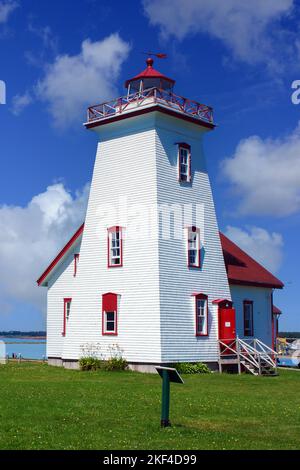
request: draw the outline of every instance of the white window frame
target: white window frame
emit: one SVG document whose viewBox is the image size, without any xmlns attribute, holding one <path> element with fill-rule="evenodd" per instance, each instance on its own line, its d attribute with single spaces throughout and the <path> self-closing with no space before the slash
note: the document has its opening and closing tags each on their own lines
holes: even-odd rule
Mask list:
<svg viewBox="0 0 300 470">
<path fill-rule="evenodd" d="M 185 183 L 189 183 L 191 180 L 191 150 L 189 146 L 185 145 L 179 144 L 178 149 L 178 177 L 179 181 Z"/>
<path fill-rule="evenodd" d="M 199 336 L 207 336 L 208 332 L 208 299 L 203 297 L 199 298 L 196 295 L 196 335 Z M 199 328 L 200 323 L 202 326 L 201 331 Z"/>
<path fill-rule="evenodd" d="M 69 300 L 65 302 L 66 314 L 66 320 L 68 323 L 70 315 L 71 305 L 72 300 Z"/>
<path fill-rule="evenodd" d="M 117 226 L 109 229 L 108 230 L 108 267 L 121 267 L 122 265 L 122 251 L 123 247 L 122 238 L 122 228 Z"/>
<path fill-rule="evenodd" d="M 196 227 L 188 227 L 187 241 L 188 249 L 188 265 L 189 267 L 200 268 L 201 266 L 201 256 L 200 235 L 200 230 Z M 191 261 L 192 256 L 191 255 L 192 251 L 193 253 L 193 257 L 194 261 Z"/>
<path fill-rule="evenodd" d="M 117 332 L 117 313 L 115 310 L 111 310 L 109 311 L 105 311 L 104 314 L 104 333 L 107 334 L 116 334 Z M 114 315 L 114 316 L 113 320 L 108 320 L 107 315 L 109 313 L 113 313 Z M 115 329 L 111 330 L 107 328 L 108 324 L 108 323 L 112 323 L 113 321 L 114 328 Z"/>
</svg>

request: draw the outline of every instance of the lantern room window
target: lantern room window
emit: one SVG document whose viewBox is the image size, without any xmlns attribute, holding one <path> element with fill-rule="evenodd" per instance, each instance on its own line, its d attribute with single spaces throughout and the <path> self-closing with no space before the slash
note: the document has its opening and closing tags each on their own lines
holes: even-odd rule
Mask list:
<svg viewBox="0 0 300 470">
<path fill-rule="evenodd" d="M 117 335 L 118 311 L 118 295 L 113 293 L 107 293 L 102 295 L 102 335 Z"/>
<path fill-rule="evenodd" d="M 183 143 L 179 143 L 178 146 L 178 178 L 180 182 L 191 182 L 191 149 L 190 145 Z"/>
<path fill-rule="evenodd" d="M 200 268 L 201 266 L 201 261 L 200 240 L 200 231 L 197 227 L 191 226 L 193 227 L 188 227 L 188 265 L 189 267 Z"/>
<path fill-rule="evenodd" d="M 244 310 L 244 336 L 253 336 L 254 334 L 253 312 L 253 301 L 249 300 L 245 300 L 243 304 Z"/>
<path fill-rule="evenodd" d="M 122 262 L 123 255 L 122 251 L 123 249 L 122 236 L 122 228 L 117 226 L 116 227 L 112 227 L 108 229 L 108 267 L 122 267 Z"/>
<path fill-rule="evenodd" d="M 203 294 L 199 294 L 195 296 L 195 305 L 196 327 L 196 336 L 207 336 L 208 334 L 208 300 L 207 295 Z"/>
</svg>

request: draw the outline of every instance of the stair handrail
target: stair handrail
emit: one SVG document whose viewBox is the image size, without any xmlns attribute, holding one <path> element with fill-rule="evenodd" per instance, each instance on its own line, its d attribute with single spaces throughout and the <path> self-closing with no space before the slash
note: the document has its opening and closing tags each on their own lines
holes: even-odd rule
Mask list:
<svg viewBox="0 0 300 470">
<path fill-rule="evenodd" d="M 245 344 L 247 344 L 248 348 L 253 350 L 258 357 L 266 362 L 273 367 L 276 368 L 276 358 L 275 360 L 270 356 L 275 356 L 275 358 L 278 354 L 267 345 L 260 340 L 255 338 L 250 340 L 254 343 L 254 348 L 244 340 L 240 340 Z M 260 350 L 257 347 L 255 346 L 259 346 Z"/>
<path fill-rule="evenodd" d="M 240 349 L 240 354 L 242 357 L 253 365 L 259 370 L 260 370 L 260 356 L 254 348 L 243 340 L 238 337 L 237 341 L 242 348 L 244 348 L 245 352 L 243 352 L 243 349 Z"/>
<path fill-rule="evenodd" d="M 237 351 L 231 347 L 232 345 L 236 343 L 236 339 L 234 339 L 230 344 L 230 345 L 226 343 L 222 342 L 222 340 L 219 340 L 219 345 L 221 345 L 225 347 L 226 348 L 225 350 L 227 349 L 231 351 L 232 353 L 236 355 L 237 353 Z M 226 355 L 226 354 L 223 350 L 222 353 L 220 348 L 220 357 L 222 357 L 222 355 Z"/>
<path fill-rule="evenodd" d="M 255 339 L 256 344 L 258 344 L 262 350 L 261 352 L 264 352 L 268 354 L 276 355 L 277 357 L 278 353 L 277 352 L 264 343 L 260 340 L 259 339 Z M 268 350 L 270 352 L 268 353 L 267 352 Z"/>
<path fill-rule="evenodd" d="M 239 351 L 236 350 L 238 349 L 234 349 L 227 344 L 222 342 L 223 341 L 219 340 L 219 344 L 223 346 L 225 346 L 225 348 L 229 350 L 235 355 L 238 357 L 238 355 L 244 359 L 246 361 L 250 362 L 254 367 L 259 368 L 259 364 L 257 360 L 249 353 L 249 356 L 245 354 L 239 348 Z M 237 347 L 238 344 L 241 340 L 238 338 L 235 339 L 235 340 L 230 343 L 231 346 L 234 342 Z M 220 358 L 225 355 L 223 350 L 223 355 L 220 350 Z M 246 347 L 248 347 L 247 343 L 246 345 L 245 343 Z M 251 349 L 255 350 L 252 348 L 251 348 Z"/>
<path fill-rule="evenodd" d="M 259 351 L 258 351 L 253 347 L 249 344 L 240 338 L 238 338 L 239 343 L 242 345 L 243 345 L 247 352 L 254 354 L 254 355 L 259 354 Z"/>
</svg>

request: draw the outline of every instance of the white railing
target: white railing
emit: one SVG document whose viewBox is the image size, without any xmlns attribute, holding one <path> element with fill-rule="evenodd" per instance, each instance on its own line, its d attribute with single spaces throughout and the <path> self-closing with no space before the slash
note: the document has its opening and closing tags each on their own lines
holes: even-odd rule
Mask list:
<svg viewBox="0 0 300 470">
<path fill-rule="evenodd" d="M 261 341 L 257 339 L 247 339 L 233 338 L 235 339 L 223 340 L 219 340 L 220 356 L 220 363 L 225 360 L 230 361 L 230 357 L 238 363 L 239 373 L 241 369 L 241 364 L 247 368 L 252 373 L 261 375 L 266 367 L 270 367 L 276 369 L 277 366 L 276 361 L 277 353 L 272 349 Z"/>
<path fill-rule="evenodd" d="M 186 98 L 182 97 L 171 92 L 154 87 L 141 91 L 123 96 L 109 102 L 105 102 L 100 104 L 89 107 L 87 111 L 87 121 L 86 125 L 103 119 L 109 117 L 123 113 L 123 112 L 146 106 L 152 103 L 157 103 L 174 110 L 198 119 L 213 126 L 213 111 L 211 107 Z"/>
</svg>

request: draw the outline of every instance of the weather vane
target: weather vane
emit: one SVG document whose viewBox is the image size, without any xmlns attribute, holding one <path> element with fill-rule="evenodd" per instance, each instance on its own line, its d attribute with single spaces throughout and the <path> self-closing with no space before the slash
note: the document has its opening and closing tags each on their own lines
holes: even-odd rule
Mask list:
<svg viewBox="0 0 300 470">
<path fill-rule="evenodd" d="M 153 56 L 160 59 L 164 59 L 167 58 L 167 54 L 163 53 L 159 53 L 147 52 L 143 52 L 141 53 L 149 56 Z"/>
</svg>

